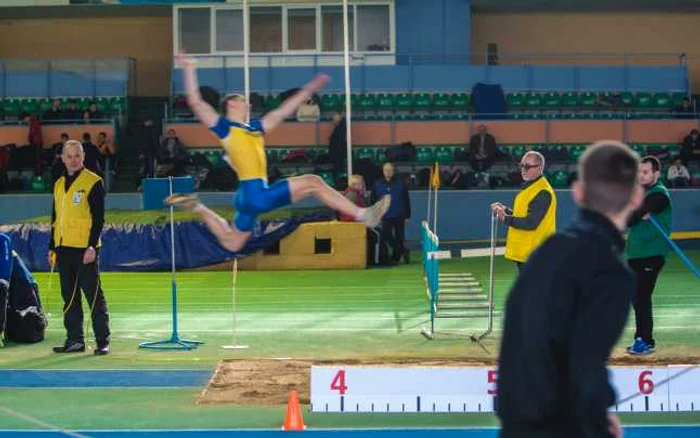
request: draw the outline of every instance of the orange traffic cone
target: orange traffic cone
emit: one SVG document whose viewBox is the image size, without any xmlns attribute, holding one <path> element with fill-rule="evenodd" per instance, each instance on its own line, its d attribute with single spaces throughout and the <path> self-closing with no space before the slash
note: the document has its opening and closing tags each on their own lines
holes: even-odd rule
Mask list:
<svg viewBox="0 0 700 438">
<path fill-rule="evenodd" d="M 295 389 L 290 392 L 283 430 L 286 431 L 301 431 L 306 429 L 303 419 L 297 392 Z"/>
</svg>

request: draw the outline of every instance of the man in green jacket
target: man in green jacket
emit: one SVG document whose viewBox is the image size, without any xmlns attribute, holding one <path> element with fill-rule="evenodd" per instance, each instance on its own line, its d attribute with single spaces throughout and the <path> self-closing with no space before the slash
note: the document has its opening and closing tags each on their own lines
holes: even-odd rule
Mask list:
<svg viewBox="0 0 700 438">
<path fill-rule="evenodd" d="M 651 155 L 642 159 L 639 174 L 639 183 L 645 188 L 645 196 L 643 204 L 638 210 L 633 213 L 628 222 L 630 228 L 626 248 L 626 254 L 630 268 L 635 272 L 637 283 L 634 304 L 636 327 L 634 343 L 626 350 L 633 355 L 646 355 L 655 352 L 655 341 L 652 334 L 653 328 L 652 303 L 651 297 L 658 277 L 670 249 L 668 244 L 660 232 L 649 220 L 651 216 L 659 223 L 666 234 L 670 236 L 672 219 L 672 206 L 669 192 L 659 179 L 661 168 L 659 160 Z"/>
</svg>

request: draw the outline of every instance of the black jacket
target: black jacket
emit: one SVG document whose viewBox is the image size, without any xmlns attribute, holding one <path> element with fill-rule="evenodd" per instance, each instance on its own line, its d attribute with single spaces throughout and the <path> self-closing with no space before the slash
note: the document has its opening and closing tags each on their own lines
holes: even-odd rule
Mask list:
<svg viewBox="0 0 700 438">
<path fill-rule="evenodd" d="M 507 303 L 499 365 L 497 413 L 504 425 L 504 436 L 528 436 L 526 430 L 546 430 L 557 436 L 572 438 L 599 438 L 608 436 L 607 408 L 615 403 L 615 394 L 608 380 L 606 362 L 625 325 L 635 289 L 634 277 L 622 259 L 624 241 L 618 229 L 604 216 L 583 210 L 578 219 L 567 229 L 554 235 L 535 251 L 523 268 L 511 292 Z"/>
</svg>

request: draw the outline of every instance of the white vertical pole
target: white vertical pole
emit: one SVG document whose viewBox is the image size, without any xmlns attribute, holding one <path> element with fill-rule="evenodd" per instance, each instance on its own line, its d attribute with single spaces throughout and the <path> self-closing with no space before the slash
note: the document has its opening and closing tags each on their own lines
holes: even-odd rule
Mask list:
<svg viewBox="0 0 700 438">
<path fill-rule="evenodd" d="M 433 174 L 434 170 L 434 166 L 431 166 L 430 176 L 428 182 L 428 196 L 426 221 L 428 225 L 428 228 L 431 229 L 430 226 L 431 209 L 432 189 Z"/>
<path fill-rule="evenodd" d="M 439 187 L 435 187 L 434 202 L 434 210 L 433 231 L 436 235 L 440 235 L 438 233 L 437 225 L 438 201 L 438 197 Z M 439 166 L 437 171 L 439 172 Z"/>
<path fill-rule="evenodd" d="M 343 16 L 344 56 L 345 95 L 346 99 L 346 115 L 345 119 L 346 123 L 347 160 L 347 171 L 348 185 L 352 174 L 352 139 L 351 128 L 352 124 L 351 101 L 350 61 L 349 46 L 349 23 L 348 2 L 347 0 L 343 0 Z"/>
<path fill-rule="evenodd" d="M 243 0 L 243 31 L 244 53 L 244 93 L 248 110 L 246 123 L 249 123 L 251 110 L 250 103 L 250 68 L 249 61 L 250 45 L 249 16 L 249 7 L 248 0 Z"/>
</svg>

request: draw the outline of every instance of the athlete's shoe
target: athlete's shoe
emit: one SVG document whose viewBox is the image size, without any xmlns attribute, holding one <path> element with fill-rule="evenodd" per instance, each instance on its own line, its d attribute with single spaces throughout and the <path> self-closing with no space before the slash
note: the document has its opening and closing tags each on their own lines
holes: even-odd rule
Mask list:
<svg viewBox="0 0 700 438">
<path fill-rule="evenodd" d="M 186 194 L 173 194 L 173 195 L 166 197 L 164 201 L 165 204 L 189 210 L 193 210 L 200 205 L 199 201 L 196 195 Z"/>
<path fill-rule="evenodd" d="M 372 228 L 378 226 L 382 218 L 388 210 L 391 203 L 391 195 L 384 195 L 380 200 L 370 207 L 366 209 L 364 217 L 362 221 L 367 227 Z"/>
<path fill-rule="evenodd" d="M 634 342 L 631 346 L 627 348 L 627 352 L 632 355 L 646 355 L 654 353 L 655 349 L 651 344 L 645 341 L 641 338 L 636 338 Z"/>
<path fill-rule="evenodd" d="M 83 342 L 67 340 L 63 343 L 65 344 L 53 347 L 53 352 L 58 353 L 72 353 L 85 352 L 85 345 Z"/>
</svg>

